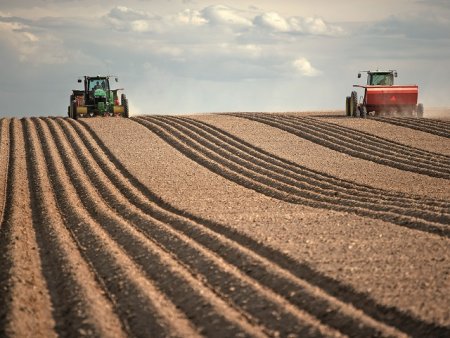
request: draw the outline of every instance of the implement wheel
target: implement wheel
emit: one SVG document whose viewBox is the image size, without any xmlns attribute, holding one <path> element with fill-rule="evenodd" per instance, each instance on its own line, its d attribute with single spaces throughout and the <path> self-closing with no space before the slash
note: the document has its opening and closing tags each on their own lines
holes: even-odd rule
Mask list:
<svg viewBox="0 0 450 338">
<path fill-rule="evenodd" d="M 367 109 L 365 105 L 361 105 L 359 108 L 360 112 L 360 117 L 362 118 L 366 118 L 367 116 Z"/>
<path fill-rule="evenodd" d="M 416 113 L 417 111 L 417 116 L 418 118 L 422 118 L 424 113 L 424 107 L 422 103 L 419 103 L 417 106 Z"/>
<path fill-rule="evenodd" d="M 351 93 L 350 100 L 350 115 L 354 117 L 358 117 L 357 99 L 357 93 L 356 91 L 352 91 Z"/>
</svg>

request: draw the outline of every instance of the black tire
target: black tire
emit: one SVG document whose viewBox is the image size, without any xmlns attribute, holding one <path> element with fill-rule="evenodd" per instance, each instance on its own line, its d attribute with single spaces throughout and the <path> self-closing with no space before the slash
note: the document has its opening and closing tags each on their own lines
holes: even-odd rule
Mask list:
<svg viewBox="0 0 450 338">
<path fill-rule="evenodd" d="M 366 118 L 367 116 L 367 110 L 365 105 L 361 105 L 360 108 L 360 117 L 362 118 Z"/>
<path fill-rule="evenodd" d="M 75 101 L 73 101 L 71 105 L 72 114 L 72 118 L 75 120 L 77 120 L 78 119 L 77 106 Z"/>
<path fill-rule="evenodd" d="M 345 112 L 346 110 L 346 116 L 351 116 L 350 109 L 350 96 L 347 96 L 346 99 Z"/>
<path fill-rule="evenodd" d="M 358 116 L 357 99 L 358 98 L 356 90 L 351 92 L 350 101 L 350 112 L 351 116 L 356 117 Z"/>
<path fill-rule="evenodd" d="M 68 107 L 68 117 L 71 118 L 72 118 L 72 112 L 71 108 L 74 100 L 74 95 L 71 95 L 70 98 L 70 103 Z"/>
<path fill-rule="evenodd" d="M 125 94 L 121 94 L 121 104 L 124 108 L 124 110 L 123 117 L 128 118 L 129 118 L 129 110 L 128 101 Z"/>
<path fill-rule="evenodd" d="M 424 113 L 424 107 L 422 103 L 419 103 L 417 106 L 416 112 L 417 110 L 417 116 L 418 118 L 422 118 Z"/>
</svg>

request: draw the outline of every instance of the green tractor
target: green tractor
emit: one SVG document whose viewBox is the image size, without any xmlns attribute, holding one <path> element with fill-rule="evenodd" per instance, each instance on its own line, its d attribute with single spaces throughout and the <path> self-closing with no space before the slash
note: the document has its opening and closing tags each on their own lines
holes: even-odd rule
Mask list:
<svg viewBox="0 0 450 338">
<path fill-rule="evenodd" d="M 84 76 L 84 90 L 74 90 L 70 98 L 70 104 L 68 108 L 68 116 L 76 120 L 80 117 L 111 116 L 121 116 L 127 118 L 129 117 L 129 110 L 128 101 L 124 93 L 122 93 L 119 100 L 118 91 L 124 89 L 111 89 L 109 79 L 113 76 L 98 76 L 92 77 L 88 76 Z M 82 78 L 78 79 L 78 83 L 83 82 Z M 116 82 L 118 82 L 118 78 L 114 77 Z"/>
</svg>

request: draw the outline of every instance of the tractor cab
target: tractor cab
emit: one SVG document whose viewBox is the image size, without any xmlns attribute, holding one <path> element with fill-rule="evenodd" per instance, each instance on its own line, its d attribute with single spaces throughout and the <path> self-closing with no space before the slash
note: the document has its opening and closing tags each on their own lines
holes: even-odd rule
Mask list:
<svg viewBox="0 0 450 338">
<path fill-rule="evenodd" d="M 108 91 L 109 89 L 109 79 L 107 78 L 89 78 L 88 81 L 88 91 L 93 92 L 98 89 L 103 89 L 104 91 Z"/>
<path fill-rule="evenodd" d="M 392 70 L 388 71 L 367 71 L 367 85 L 372 86 L 390 86 L 394 85 L 394 77 L 397 77 L 397 72 Z M 361 73 L 358 73 L 358 78 L 361 78 Z"/>
<path fill-rule="evenodd" d="M 107 93 L 110 91 L 109 77 L 100 77 L 102 76 L 91 77 L 85 76 L 84 81 L 84 95 L 85 103 L 89 105 L 94 105 L 99 98 L 101 101 L 105 101 Z M 79 79 L 78 82 L 81 83 L 83 79 Z"/>
</svg>

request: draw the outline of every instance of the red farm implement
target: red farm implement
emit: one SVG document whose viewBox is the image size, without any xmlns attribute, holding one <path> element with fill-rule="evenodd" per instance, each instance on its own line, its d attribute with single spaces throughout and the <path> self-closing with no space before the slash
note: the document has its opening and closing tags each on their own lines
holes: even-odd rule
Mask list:
<svg viewBox="0 0 450 338">
<path fill-rule="evenodd" d="M 364 95 L 358 104 L 358 95 L 356 91 L 352 91 L 350 96 L 346 97 L 346 112 L 347 116 L 360 117 L 365 117 L 369 114 L 377 115 L 389 115 L 412 116 L 422 117 L 424 109 L 422 104 L 417 104 L 418 98 L 418 85 L 394 85 L 394 78 L 397 77 L 397 72 L 393 70 L 387 71 L 367 71 L 367 85 L 353 85 L 355 87 L 364 89 Z M 359 73 L 357 78 L 361 78 L 361 73 Z"/>
</svg>

